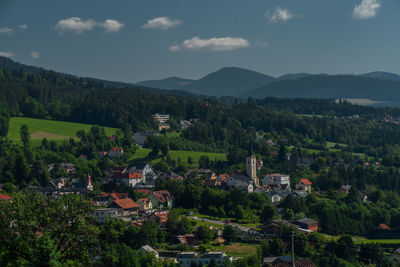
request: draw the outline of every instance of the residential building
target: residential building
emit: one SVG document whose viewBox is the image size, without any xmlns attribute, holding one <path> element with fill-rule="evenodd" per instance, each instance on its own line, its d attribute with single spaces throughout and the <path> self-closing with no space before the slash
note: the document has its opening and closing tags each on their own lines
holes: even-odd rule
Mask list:
<svg viewBox="0 0 400 267">
<path fill-rule="evenodd" d="M 269 174 L 265 176 L 263 180 L 263 185 L 278 185 L 282 191 L 290 191 L 290 177 L 289 175 L 279 174 Z"/>
<path fill-rule="evenodd" d="M 140 256 L 144 254 L 145 254 L 149 253 L 154 255 L 158 260 L 159 256 L 159 253 L 151 247 L 149 245 L 145 245 L 141 247 L 137 250 L 137 254 Z"/>
<path fill-rule="evenodd" d="M 109 151 L 108 149 L 108 153 L 107 153 L 109 157 L 115 158 L 119 158 L 123 156 L 124 150 L 123 148 L 119 147 L 112 147 Z"/>
<path fill-rule="evenodd" d="M 157 136 L 160 134 L 157 131 L 153 130 L 145 130 L 147 131 L 143 131 L 135 133 L 134 136 L 135 144 L 141 146 L 143 146 L 144 145 L 146 141 L 149 136 Z"/>
<path fill-rule="evenodd" d="M 294 224 L 298 225 L 299 227 L 304 229 L 318 232 L 319 228 L 319 222 L 315 220 L 308 218 L 303 218 L 305 219 L 300 219 L 295 221 Z"/>
<path fill-rule="evenodd" d="M 72 174 L 76 172 L 76 168 L 74 164 L 72 163 L 62 163 L 56 164 L 57 163 L 52 163 L 48 165 L 48 171 L 51 173 L 58 164 L 58 167 L 64 169 L 64 171 L 68 174 Z"/>
<path fill-rule="evenodd" d="M 164 123 L 162 123 L 158 125 L 158 130 L 160 133 L 163 129 L 168 130 L 170 129 L 170 124 Z"/>
<path fill-rule="evenodd" d="M 235 173 L 237 174 L 232 175 L 227 179 L 226 184 L 228 188 L 237 188 L 245 191 L 250 193 L 253 192 L 254 188 L 253 183 L 254 182 L 252 178 L 243 174 L 239 173 Z"/>
<path fill-rule="evenodd" d="M 188 128 L 192 125 L 190 121 L 186 120 L 181 120 L 180 123 L 180 127 L 183 131 L 183 129 L 187 129 Z"/>
<path fill-rule="evenodd" d="M 142 198 L 137 200 L 137 204 L 139 205 L 139 211 L 148 212 L 146 211 L 151 211 L 153 209 L 152 204 L 149 198 Z"/>
<path fill-rule="evenodd" d="M 170 117 L 170 115 L 166 114 L 159 114 L 157 113 L 153 115 L 153 117 L 155 121 L 160 123 L 164 123 L 168 121 Z"/>
<path fill-rule="evenodd" d="M 119 215 L 119 210 L 116 208 L 100 208 L 102 209 L 98 209 L 92 212 L 93 216 L 97 219 L 96 220 L 103 224 L 107 223 L 106 222 L 106 219 L 112 217 L 118 217 Z"/>
<path fill-rule="evenodd" d="M 163 210 L 165 211 L 157 211 L 151 214 L 148 218 L 148 220 L 152 221 L 159 225 L 159 226 L 164 227 L 166 224 L 168 220 L 169 211 L 167 210 Z"/>
<path fill-rule="evenodd" d="M 12 197 L 7 195 L 3 194 L 0 193 L 0 201 L 4 201 L 2 200 L 8 201 L 12 201 Z"/>
<path fill-rule="evenodd" d="M 119 213 L 123 216 L 129 216 L 137 213 L 139 208 L 139 205 L 134 202 L 131 198 L 126 198 L 124 199 L 118 199 L 114 201 L 111 205 L 112 208 L 116 208 L 119 209 Z"/>
<path fill-rule="evenodd" d="M 177 260 L 180 265 L 186 267 L 190 267 L 192 263 L 192 262 L 197 264 L 201 266 L 210 264 L 212 260 L 213 258 L 217 264 L 217 265 L 221 266 L 227 261 L 232 261 L 232 257 L 228 257 L 224 252 L 212 252 L 204 253 L 200 258 L 199 255 L 195 252 L 182 252 L 177 254 Z"/>
<path fill-rule="evenodd" d="M 306 193 L 311 193 L 312 188 L 312 184 L 308 179 L 304 178 L 302 179 L 300 179 L 300 181 L 296 183 L 296 187 L 295 185 L 296 190 L 303 191 L 308 192 Z"/>
<path fill-rule="evenodd" d="M 153 208 L 158 209 L 168 209 L 172 208 L 173 204 L 173 197 L 168 190 L 160 190 L 160 191 L 156 191 L 152 192 L 149 196 L 149 198 L 151 201 Z"/>
</svg>

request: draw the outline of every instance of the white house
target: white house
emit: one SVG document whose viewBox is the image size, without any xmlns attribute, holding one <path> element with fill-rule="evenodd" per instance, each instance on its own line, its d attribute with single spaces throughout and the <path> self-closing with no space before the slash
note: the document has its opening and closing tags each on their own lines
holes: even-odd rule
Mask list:
<svg viewBox="0 0 400 267">
<path fill-rule="evenodd" d="M 162 124 L 167 122 L 169 119 L 170 115 L 166 114 L 157 114 L 159 113 L 153 115 L 154 120 Z"/>
<path fill-rule="evenodd" d="M 201 266 L 210 264 L 213 258 L 215 260 L 216 264 L 220 266 L 224 264 L 226 260 L 227 261 L 232 261 L 232 257 L 228 257 L 224 252 L 211 252 L 205 253 L 200 258 L 196 252 L 183 252 L 178 254 L 177 255 L 177 260 L 180 265 L 186 267 L 190 267 L 192 263 L 193 262 Z"/>
<path fill-rule="evenodd" d="M 279 185 L 281 189 L 282 190 L 286 190 L 290 191 L 290 177 L 289 175 L 279 174 L 269 174 L 265 176 L 263 180 L 263 185 Z"/>
<path fill-rule="evenodd" d="M 116 208 L 100 208 L 102 209 L 98 209 L 92 212 L 92 214 L 96 219 L 98 221 L 103 224 L 107 223 L 106 222 L 106 218 L 109 217 L 115 217 L 119 216 L 118 213 L 118 209 Z"/>
<path fill-rule="evenodd" d="M 145 143 L 148 137 L 151 136 L 155 135 L 157 136 L 160 134 L 157 131 L 153 130 L 148 130 L 146 131 L 138 132 L 134 134 L 134 138 L 135 142 L 136 145 L 143 146 Z"/>
</svg>

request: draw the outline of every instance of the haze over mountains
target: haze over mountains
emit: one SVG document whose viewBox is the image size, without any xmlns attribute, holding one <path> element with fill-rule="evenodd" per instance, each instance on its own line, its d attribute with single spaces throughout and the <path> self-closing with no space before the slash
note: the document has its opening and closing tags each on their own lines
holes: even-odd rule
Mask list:
<svg viewBox="0 0 400 267">
<path fill-rule="evenodd" d="M 287 74 L 280 77 L 274 77 L 246 69 L 234 67 L 226 67 L 209 74 L 198 80 L 186 79 L 178 77 L 171 77 L 160 80 L 152 80 L 139 82 L 135 84 L 123 83 L 91 78 L 81 78 L 90 81 L 102 82 L 107 87 L 144 87 L 169 90 L 180 90 L 195 94 L 214 96 L 230 96 L 242 98 L 252 97 L 257 98 L 264 98 L 270 96 L 279 97 L 324 98 L 361 98 L 379 102 L 386 105 L 400 105 L 400 75 L 386 72 L 373 72 L 359 75 L 347 74 L 337 75 L 301 73 Z M 44 70 L 42 68 L 34 67 L 21 64 L 4 57 L 0 57 L 0 68 L 19 69 L 31 73 L 37 73 Z"/>
</svg>

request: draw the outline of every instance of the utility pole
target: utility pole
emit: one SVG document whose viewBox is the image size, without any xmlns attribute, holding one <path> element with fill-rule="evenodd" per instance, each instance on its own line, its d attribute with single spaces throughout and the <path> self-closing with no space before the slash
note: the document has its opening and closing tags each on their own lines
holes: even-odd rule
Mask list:
<svg viewBox="0 0 400 267">
<path fill-rule="evenodd" d="M 291 233 L 292 250 L 292 256 L 291 254 L 292 258 L 292 266 L 295 267 L 295 263 L 294 250 L 294 234 L 295 234 L 293 230 Z"/>
</svg>

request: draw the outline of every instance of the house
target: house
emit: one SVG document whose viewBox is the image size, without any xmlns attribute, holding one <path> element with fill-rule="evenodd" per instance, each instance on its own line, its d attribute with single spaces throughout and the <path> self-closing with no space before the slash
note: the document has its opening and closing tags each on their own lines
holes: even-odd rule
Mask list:
<svg viewBox="0 0 400 267">
<path fill-rule="evenodd" d="M 310 193 L 311 193 L 312 185 L 312 184 L 308 179 L 304 178 L 302 179 L 300 179 L 300 181 L 296 183 L 295 188 L 297 189 L 295 190 L 304 191 Z"/>
<path fill-rule="evenodd" d="M 299 226 L 299 227 L 304 229 L 318 232 L 319 228 L 319 222 L 309 218 L 303 218 L 305 219 L 300 219 L 295 221 L 294 224 Z"/>
<path fill-rule="evenodd" d="M 157 113 L 153 115 L 153 118 L 156 122 L 161 123 L 165 123 L 169 120 L 170 116 L 171 115 L 165 114 L 159 114 Z"/>
<path fill-rule="evenodd" d="M 277 257 L 277 258 L 273 263 L 272 267 L 294 267 L 292 266 L 301 267 L 315 267 L 317 266 L 308 259 L 309 258 L 301 259 L 295 259 L 293 264 L 291 257 L 287 256 L 282 257 L 281 255 L 281 257 Z"/>
<path fill-rule="evenodd" d="M 383 223 L 382 223 L 378 225 L 378 229 L 385 230 L 390 230 L 390 227 Z"/>
<path fill-rule="evenodd" d="M 177 261 L 180 265 L 185 267 L 189 267 L 194 263 L 195 263 L 200 266 L 202 266 L 210 264 L 213 259 L 214 259 L 217 265 L 220 266 L 224 265 L 224 263 L 228 261 L 230 262 L 234 259 L 232 257 L 228 257 L 224 252 L 212 252 L 204 253 L 201 257 L 195 252 L 182 252 L 177 254 Z"/>
<path fill-rule="evenodd" d="M 397 263 L 400 262 L 400 248 L 398 248 L 394 250 L 390 256 L 390 260 L 397 262 Z"/>
<path fill-rule="evenodd" d="M 11 202 L 12 201 L 12 197 L 7 195 L 3 194 L 0 193 L 0 201 L 6 200 L 4 201 L 10 201 Z"/>
<path fill-rule="evenodd" d="M 261 159 L 257 159 L 259 160 L 256 160 L 256 166 L 257 170 L 261 170 L 263 166 L 263 161 Z"/>
<path fill-rule="evenodd" d="M 192 125 L 190 121 L 186 120 L 181 120 L 180 123 L 180 128 L 183 130 L 188 128 Z"/>
<path fill-rule="evenodd" d="M 186 179 L 191 177 L 196 178 L 206 177 L 210 179 L 216 179 L 216 175 L 212 170 L 208 169 L 199 169 L 197 170 L 191 169 L 184 175 Z M 195 176 L 195 177 L 192 176 L 196 175 Z"/>
<path fill-rule="evenodd" d="M 125 198 L 123 199 L 118 199 L 114 201 L 111 205 L 112 208 L 116 208 L 119 209 L 119 213 L 123 216 L 129 216 L 137 213 L 139 208 L 139 205 L 134 202 L 131 198 Z"/>
<path fill-rule="evenodd" d="M 133 172 L 126 172 L 124 173 L 116 173 L 110 178 L 114 181 L 113 182 L 119 186 L 125 186 L 134 187 L 138 184 L 142 183 L 142 177 L 140 173 L 138 171 L 137 173 Z"/>
<path fill-rule="evenodd" d="M 169 130 L 170 128 L 170 124 L 164 123 L 160 124 L 158 126 L 158 131 L 160 132 L 165 129 L 165 130 Z"/>
<path fill-rule="evenodd" d="M 119 158 L 123 156 L 124 150 L 123 148 L 119 147 L 112 147 L 109 151 L 108 149 L 108 153 L 107 153 L 109 157 L 115 158 Z"/>
<path fill-rule="evenodd" d="M 149 163 L 143 162 L 137 162 L 139 163 L 134 163 L 129 166 L 126 171 L 126 172 L 139 173 L 141 174 L 141 177 L 145 178 L 148 173 L 150 173 L 154 174 L 155 172 L 151 165 Z"/>
<path fill-rule="evenodd" d="M 347 194 L 349 193 L 352 186 L 350 185 L 344 185 L 342 186 L 337 190 L 342 193 Z"/>
<path fill-rule="evenodd" d="M 117 208 L 100 208 L 102 209 L 98 209 L 92 212 L 92 214 L 96 219 L 99 222 L 105 225 L 107 218 L 113 217 L 117 217 L 119 216 L 119 212 Z"/>
<path fill-rule="evenodd" d="M 250 193 L 253 192 L 254 189 L 253 180 L 252 178 L 248 176 L 243 174 L 238 173 L 236 174 L 231 176 L 227 179 L 226 184 L 228 188 L 237 188 L 245 191 Z"/>
<path fill-rule="evenodd" d="M 61 189 L 59 188 L 63 188 L 65 187 L 67 182 L 66 183 L 66 178 L 53 178 L 49 180 L 50 184 L 56 188 Z"/>
<path fill-rule="evenodd" d="M 192 234 L 187 234 L 185 235 L 178 235 L 177 238 L 178 242 L 182 244 L 186 244 L 190 246 L 191 247 L 198 245 L 201 242 Z"/>
<path fill-rule="evenodd" d="M 64 171 L 68 174 L 72 174 L 76 172 L 76 168 L 74 164 L 72 163 L 63 163 L 55 164 L 57 163 L 52 163 L 48 165 L 48 172 L 50 172 L 54 171 L 54 167 L 55 168 L 57 164 L 59 168 L 64 169 Z"/>
<path fill-rule="evenodd" d="M 129 198 L 129 193 L 112 193 L 108 194 L 114 199 L 112 200 L 122 199 Z"/>
<path fill-rule="evenodd" d="M 97 153 L 100 159 L 104 158 L 107 154 L 107 151 L 98 151 Z"/>
<path fill-rule="evenodd" d="M 152 192 L 149 196 L 149 198 L 151 201 L 153 208 L 158 209 L 168 209 L 172 208 L 173 204 L 173 197 L 168 190 L 160 190 L 160 191 L 156 191 Z"/>
<path fill-rule="evenodd" d="M 143 146 L 145 143 L 148 137 L 153 136 L 157 136 L 160 134 L 157 131 L 153 130 L 145 130 L 147 131 L 143 131 L 135 133 L 134 136 L 135 144 L 141 146 Z"/>
<path fill-rule="evenodd" d="M 183 179 L 183 177 L 181 175 L 177 174 L 176 173 L 172 171 L 168 171 L 167 173 L 164 173 L 164 177 L 174 181 L 182 181 Z"/>
<path fill-rule="evenodd" d="M 357 196 L 359 200 L 359 201 L 364 203 L 367 202 L 368 196 L 364 193 L 359 193 Z"/>
<path fill-rule="evenodd" d="M 281 188 L 279 189 L 285 191 L 290 191 L 290 177 L 289 175 L 281 174 L 269 174 L 265 176 L 263 180 L 263 185 L 277 185 Z"/>
<path fill-rule="evenodd" d="M 148 221 L 149 220 L 159 225 L 159 226 L 164 227 L 166 224 L 168 220 L 169 211 L 156 211 L 148 217 Z"/>
<path fill-rule="evenodd" d="M 145 246 L 140 247 L 137 251 L 138 256 L 142 256 L 141 255 L 149 253 L 154 255 L 158 260 L 159 256 L 159 253 L 151 247 L 147 245 L 143 245 Z"/>
<path fill-rule="evenodd" d="M 139 205 L 139 211 L 147 212 L 152 210 L 152 204 L 149 198 L 142 198 L 137 200 L 137 204 Z"/>
</svg>

